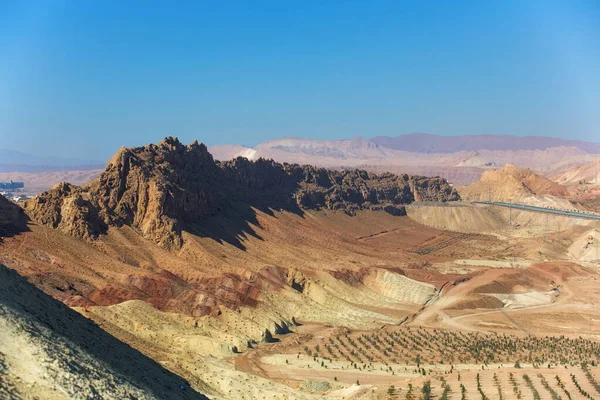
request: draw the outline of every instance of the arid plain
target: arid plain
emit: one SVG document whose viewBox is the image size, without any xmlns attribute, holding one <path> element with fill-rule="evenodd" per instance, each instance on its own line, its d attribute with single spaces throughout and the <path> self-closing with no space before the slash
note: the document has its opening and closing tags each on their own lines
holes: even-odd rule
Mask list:
<svg viewBox="0 0 600 400">
<path fill-rule="evenodd" d="M 505 208 L 473 201 L 492 199 L 542 207 L 577 210 L 593 216 L 596 186 L 573 176 L 594 169 L 583 165 L 549 178 L 512 165 L 485 170 L 479 182 L 454 189 L 443 179 L 348 170 L 342 171 L 242 159 L 216 163 L 202 144 L 186 145 L 170 137 L 157 145 L 118 151 L 98 178 L 82 186 L 62 184 L 20 206 L 2 202 L 0 258 L 3 273 L 16 284 L 0 286 L 0 323 L 13 327 L 0 333 L 0 392 L 19 398 L 68 398 L 89 384 L 75 363 L 82 356 L 97 376 L 95 390 L 105 398 L 306 399 L 318 398 L 343 399 L 467 399 L 596 398 L 600 396 L 600 272 L 600 220 Z M 66 332 L 69 322 L 90 334 L 76 343 Z M 58 364 L 63 347 L 86 354 Z M 40 344 L 31 333 L 30 325 L 48 332 L 48 341 Z M 44 295 L 59 300 L 42 313 L 33 305 L 44 301 Z M 126 363 L 141 364 L 149 377 L 145 380 Z M 98 346 L 111 350 L 112 358 L 102 357 Z M 39 365 L 34 373 L 23 374 L 28 365 Z M 58 325 L 40 318 L 51 313 Z M 29 352 L 14 351 L 17 337 L 21 347 Z M 12 299 L 21 295 L 29 299 L 27 303 Z M 24 289 L 10 294 L 17 283 Z"/>
</svg>

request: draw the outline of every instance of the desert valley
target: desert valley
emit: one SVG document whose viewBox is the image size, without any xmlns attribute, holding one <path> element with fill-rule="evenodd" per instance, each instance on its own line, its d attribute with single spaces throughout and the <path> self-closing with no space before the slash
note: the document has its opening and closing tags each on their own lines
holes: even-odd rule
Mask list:
<svg viewBox="0 0 600 400">
<path fill-rule="evenodd" d="M 598 156 L 573 147 L 564 151 L 523 146 L 518 150 L 452 149 L 444 159 L 437 148 L 412 158 L 396 142 L 397 151 L 368 141 L 311 144 L 310 150 L 289 141 L 268 149 L 208 148 L 200 143 L 184 144 L 171 136 L 156 144 L 119 150 L 101 171 L 73 175 L 77 181 L 58 184 L 18 205 L 0 196 L 0 397 L 14 399 L 122 398 L 253 399 L 600 399 L 600 185 L 597 180 Z M 428 162 L 446 174 L 418 173 Z M 382 152 L 388 161 L 373 164 Z M 460 151 L 467 164 L 455 161 Z M 379 143 L 394 146 L 380 137 Z"/>
<path fill-rule="evenodd" d="M 7 1 L 0 2 L 0 393 L 4 400 L 600 400 L 600 1 L 236 1 Z"/>
</svg>

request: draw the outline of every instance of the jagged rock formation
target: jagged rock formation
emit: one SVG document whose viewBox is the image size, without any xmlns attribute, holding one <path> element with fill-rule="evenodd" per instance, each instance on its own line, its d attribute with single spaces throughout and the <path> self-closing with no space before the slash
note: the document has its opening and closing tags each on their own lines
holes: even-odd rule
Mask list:
<svg viewBox="0 0 600 400">
<path fill-rule="evenodd" d="M 11 202 L 0 194 L 0 237 L 12 235 L 26 229 L 26 217 L 21 207 Z"/>
<path fill-rule="evenodd" d="M 382 208 L 386 205 L 398 205 L 409 204 L 415 201 L 450 201 L 459 199 L 458 195 L 446 181 L 440 178 L 417 177 L 405 175 L 395 175 L 390 173 L 376 174 L 361 170 L 329 170 L 312 166 L 302 166 L 295 164 L 280 164 L 270 160 L 260 159 L 252 162 L 242 157 L 218 164 L 226 171 L 229 179 L 238 190 L 243 190 L 245 198 L 251 198 L 261 201 L 272 198 L 272 205 L 284 206 L 294 200 L 296 205 L 303 209 L 316 209 L 323 208 L 346 211 L 349 215 L 360 209 Z"/>
<path fill-rule="evenodd" d="M 241 157 L 227 162 L 216 162 L 203 144 L 195 142 L 186 147 L 175 138 L 169 137 L 159 143 L 131 149 L 122 148 L 109 162 L 99 178 L 82 187 L 62 183 L 45 193 L 27 202 L 25 208 L 32 221 L 56 228 L 79 238 L 92 239 L 106 232 L 109 226 L 131 226 L 147 238 L 167 248 L 180 248 L 183 242 L 181 232 L 195 224 L 201 224 L 203 218 L 223 211 L 232 205 L 242 203 L 261 209 L 278 209 L 299 212 L 303 209 L 327 209 L 342 210 L 351 215 L 360 209 L 382 209 L 393 215 L 404 215 L 401 205 L 416 201 L 448 201 L 460 199 L 457 193 L 444 179 L 396 175 L 388 173 L 378 175 L 359 170 L 336 171 L 294 164 L 282 164 L 269 160 L 250 161 Z"/>
</svg>

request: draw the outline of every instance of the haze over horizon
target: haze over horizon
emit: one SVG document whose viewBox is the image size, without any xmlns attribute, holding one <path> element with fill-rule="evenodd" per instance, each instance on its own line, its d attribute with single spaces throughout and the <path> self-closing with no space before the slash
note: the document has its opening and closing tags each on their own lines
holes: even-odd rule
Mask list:
<svg viewBox="0 0 600 400">
<path fill-rule="evenodd" d="M 271 1 L 250 5 L 239 2 L 227 5 L 181 4 L 176 8 L 160 2 L 143 2 L 143 7 L 112 2 L 89 4 L 70 2 L 6 2 L 0 5 L 0 41 L 4 49 L 0 57 L 0 147 L 38 155 L 106 161 L 120 146 L 139 146 L 172 135 L 187 143 L 197 139 L 209 145 L 234 144 L 253 146 L 267 140 L 290 136 L 317 139 L 388 136 L 417 132 L 445 135 L 500 134 L 547 136 L 598 142 L 600 91 L 600 25 L 600 7 L 596 1 L 510 1 L 496 4 L 465 1 L 461 5 L 433 3 L 359 3 L 333 2 L 326 5 L 297 5 L 295 9 Z"/>
</svg>

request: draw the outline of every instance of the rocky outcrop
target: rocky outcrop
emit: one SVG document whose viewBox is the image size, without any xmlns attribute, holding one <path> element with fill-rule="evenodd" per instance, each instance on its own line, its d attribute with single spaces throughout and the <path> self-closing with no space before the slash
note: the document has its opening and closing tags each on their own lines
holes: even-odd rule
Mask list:
<svg viewBox="0 0 600 400">
<path fill-rule="evenodd" d="M 404 215 L 403 208 L 394 206 L 408 204 L 417 201 L 452 201 L 461 199 L 457 193 L 444 179 L 386 173 L 375 174 L 362 170 L 331 170 L 310 166 L 302 166 L 295 164 L 280 164 L 270 160 L 261 159 L 253 161 L 240 157 L 234 160 L 219 163 L 238 192 L 243 191 L 245 198 L 255 198 L 260 195 L 263 199 L 270 199 L 271 205 L 285 206 L 292 197 L 301 209 L 323 209 L 342 210 L 351 215 L 361 209 L 382 209 L 394 215 Z"/>
<path fill-rule="evenodd" d="M 4 196 L 0 195 L 0 237 L 10 236 L 14 234 L 22 231 L 27 228 L 27 220 L 22 208 L 6 199 Z"/>
<path fill-rule="evenodd" d="M 304 209 L 325 209 L 341 210 L 350 215 L 361 209 L 382 209 L 393 215 L 405 215 L 402 205 L 421 200 L 436 201 L 459 200 L 457 192 L 443 179 L 389 174 L 374 174 L 359 170 L 347 170 L 337 171 L 294 164 L 283 164 L 263 159 L 252 161 L 242 157 L 224 162 L 215 161 L 204 145 L 197 142 L 184 146 L 176 138 L 168 137 L 159 143 L 131 149 L 121 148 L 109 162 L 99 178 L 82 187 L 78 187 L 63 183 L 27 202 L 25 208 L 31 219 L 38 223 L 47 225 L 83 239 L 93 239 L 106 232 L 109 226 L 131 226 L 147 238 L 166 248 L 180 248 L 183 242 L 181 231 L 202 223 L 207 216 L 225 212 L 230 206 L 241 203 L 261 209 L 277 209 L 300 212 Z"/>
<path fill-rule="evenodd" d="M 34 221 L 54 227 L 80 238 L 89 239 L 104 233 L 108 226 L 130 225 L 144 236 L 167 248 L 178 248 L 182 245 L 181 232 L 185 222 L 194 224 L 223 201 L 218 184 L 222 171 L 214 161 L 204 145 L 195 142 L 187 147 L 175 139 L 167 138 L 158 144 L 131 149 L 121 148 L 109 162 L 100 177 L 83 187 L 76 187 L 66 184 L 62 184 L 26 203 L 25 209 Z"/>
<path fill-rule="evenodd" d="M 486 171 L 479 182 L 463 187 L 458 189 L 463 197 L 468 200 L 481 201 L 494 200 L 492 201 L 523 201 L 529 198 L 538 197 L 541 201 L 545 197 L 551 196 L 564 199 L 568 197 L 569 193 L 568 189 L 526 168 L 519 168 L 510 164 L 506 164 L 503 168 Z"/>
<path fill-rule="evenodd" d="M 41 224 L 47 225 L 65 232 L 79 238 L 95 238 L 99 235 L 106 232 L 107 228 L 107 224 L 98 214 L 98 210 L 95 204 L 90 201 L 90 195 L 84 191 L 81 187 L 71 185 L 67 183 L 61 183 L 56 185 L 49 191 L 27 202 L 25 208 L 34 221 Z"/>
</svg>

